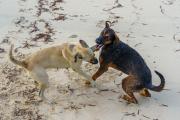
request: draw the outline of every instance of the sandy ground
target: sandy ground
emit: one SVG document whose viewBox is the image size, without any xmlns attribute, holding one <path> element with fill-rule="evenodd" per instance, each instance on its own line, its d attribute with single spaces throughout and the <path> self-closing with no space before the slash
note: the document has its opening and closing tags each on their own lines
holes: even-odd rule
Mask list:
<svg viewBox="0 0 180 120">
<path fill-rule="evenodd" d="M 179 75 L 180 67 L 180 13 L 180 0 L 174 0 L 98 0 L 15 0 L 0 0 L 0 77 L 0 120 L 171 120 L 180 120 L 180 79 Z M 48 71 L 50 78 L 50 86 L 45 94 L 51 100 L 56 101 L 56 104 L 53 105 L 42 102 L 38 96 L 39 89 L 35 87 L 34 82 L 27 74 L 25 70 L 16 66 L 9 61 L 7 55 L 11 43 L 16 45 L 15 54 L 20 60 L 29 54 L 42 48 L 68 41 L 77 41 L 82 38 L 87 41 L 89 45 L 94 45 L 94 41 L 104 26 L 105 20 L 109 20 L 113 22 L 112 28 L 117 32 L 121 40 L 125 42 L 134 48 L 142 55 L 152 71 L 157 70 L 161 72 L 166 78 L 166 89 L 160 93 L 152 92 L 152 98 L 144 98 L 136 94 L 139 103 L 138 105 L 128 104 L 118 97 L 123 94 L 121 86 L 121 80 L 126 76 L 119 71 L 111 69 L 100 77 L 97 81 L 98 86 L 103 89 L 85 87 L 83 78 L 82 78 L 70 69 L 69 70 L 53 69 Z M 85 63 L 81 67 L 92 75 L 97 69 L 99 65 L 92 65 Z M 153 84 L 159 84 L 159 78 L 153 72 Z"/>
</svg>

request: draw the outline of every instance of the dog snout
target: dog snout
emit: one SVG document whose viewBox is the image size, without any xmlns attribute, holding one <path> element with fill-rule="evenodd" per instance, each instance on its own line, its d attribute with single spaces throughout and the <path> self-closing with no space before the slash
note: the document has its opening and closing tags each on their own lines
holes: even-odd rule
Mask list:
<svg viewBox="0 0 180 120">
<path fill-rule="evenodd" d="M 99 44 L 103 44 L 103 36 L 99 36 L 96 40 L 96 43 Z"/>
<path fill-rule="evenodd" d="M 94 58 L 90 60 L 90 63 L 95 64 L 99 63 L 98 62 L 97 58 Z"/>
</svg>

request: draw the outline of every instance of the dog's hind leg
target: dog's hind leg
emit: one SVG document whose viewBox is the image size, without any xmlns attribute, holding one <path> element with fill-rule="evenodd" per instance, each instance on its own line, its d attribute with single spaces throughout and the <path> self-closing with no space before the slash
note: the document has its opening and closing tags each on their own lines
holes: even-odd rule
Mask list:
<svg viewBox="0 0 180 120">
<path fill-rule="evenodd" d="M 147 97 L 151 97 L 151 95 L 149 91 L 145 88 L 141 89 L 143 90 L 140 90 L 139 94 L 142 96 Z"/>
<path fill-rule="evenodd" d="M 44 97 L 44 92 L 47 87 L 48 87 L 47 84 L 41 83 L 40 86 L 39 96 L 44 100 L 47 100 L 45 96 Z"/>
<path fill-rule="evenodd" d="M 45 70 L 44 68 L 40 67 L 35 67 L 30 73 L 30 74 L 33 78 L 34 80 L 39 82 L 40 89 L 39 93 L 39 97 L 40 96 L 42 100 L 47 100 L 45 96 L 44 97 L 44 92 L 46 88 L 48 88 L 49 83 L 48 80 L 48 75 Z"/>
<path fill-rule="evenodd" d="M 124 95 L 122 98 L 127 101 L 133 103 L 138 104 L 138 102 L 135 97 L 133 93 L 134 92 L 136 91 L 135 87 L 136 89 L 136 82 L 137 82 L 135 78 L 136 77 L 131 76 L 127 76 L 129 77 L 124 78 L 122 82 L 122 87 L 124 91 L 127 95 Z"/>
</svg>

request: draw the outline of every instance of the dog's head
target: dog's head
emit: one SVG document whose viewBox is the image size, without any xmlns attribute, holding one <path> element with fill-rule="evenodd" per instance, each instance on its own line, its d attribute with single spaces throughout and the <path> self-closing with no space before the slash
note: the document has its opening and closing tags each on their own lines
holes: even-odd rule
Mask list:
<svg viewBox="0 0 180 120">
<path fill-rule="evenodd" d="M 105 26 L 105 27 L 102 31 L 100 35 L 96 40 L 96 42 L 97 44 L 103 46 L 101 45 L 106 45 L 114 43 L 118 43 L 119 41 L 119 39 L 116 34 L 114 30 L 110 28 L 109 22 L 110 24 L 111 22 L 110 21 L 106 21 Z"/>
<path fill-rule="evenodd" d="M 79 61 L 77 60 L 80 59 L 93 64 L 97 64 L 98 62 L 97 58 L 95 57 L 94 50 L 88 46 L 86 42 L 83 40 L 79 40 L 80 46 L 76 48 L 76 50 L 74 58 L 74 62 L 75 62 Z"/>
</svg>

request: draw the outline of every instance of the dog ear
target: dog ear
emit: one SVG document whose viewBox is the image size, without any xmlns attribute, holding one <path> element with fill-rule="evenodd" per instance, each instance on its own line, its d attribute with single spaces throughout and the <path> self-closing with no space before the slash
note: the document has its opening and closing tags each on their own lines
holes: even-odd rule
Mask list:
<svg viewBox="0 0 180 120">
<path fill-rule="evenodd" d="M 83 40 L 79 40 L 79 44 L 80 43 L 82 47 L 88 48 L 89 47 L 85 41 Z"/>
<path fill-rule="evenodd" d="M 76 53 L 78 54 L 75 54 L 74 59 L 75 64 L 77 61 L 77 59 L 83 59 L 82 55 L 80 53 Z"/>
<path fill-rule="evenodd" d="M 119 37 L 115 34 L 114 33 L 115 37 L 114 43 L 117 44 L 120 42 Z"/>
<path fill-rule="evenodd" d="M 105 24 L 105 28 L 110 28 L 109 22 L 111 25 L 111 22 L 110 21 L 106 21 Z"/>
</svg>

